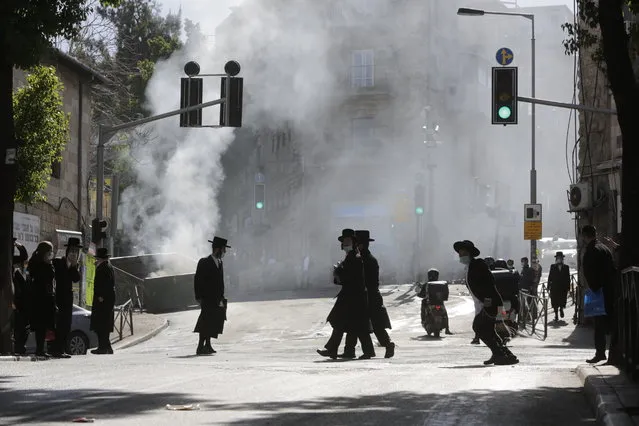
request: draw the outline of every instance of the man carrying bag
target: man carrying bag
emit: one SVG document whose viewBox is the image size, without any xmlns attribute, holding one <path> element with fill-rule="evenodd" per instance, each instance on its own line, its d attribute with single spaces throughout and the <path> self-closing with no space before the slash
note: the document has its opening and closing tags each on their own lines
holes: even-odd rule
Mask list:
<svg viewBox="0 0 639 426">
<path fill-rule="evenodd" d="M 595 356 L 586 362 L 593 364 L 606 360 L 606 335 L 610 333 L 613 323 L 615 289 L 617 278 L 617 273 L 612 254 L 608 248 L 597 239 L 596 228 L 590 224 L 582 228 L 582 238 L 585 245 L 585 251 L 583 257 L 583 272 L 588 288 L 584 297 L 584 317 L 593 317 L 594 323 Z"/>
</svg>

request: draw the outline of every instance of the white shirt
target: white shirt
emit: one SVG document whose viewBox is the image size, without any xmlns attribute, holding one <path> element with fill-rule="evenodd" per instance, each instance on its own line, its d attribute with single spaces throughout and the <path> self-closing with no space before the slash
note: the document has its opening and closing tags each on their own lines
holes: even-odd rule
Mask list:
<svg viewBox="0 0 639 426">
<path fill-rule="evenodd" d="M 478 315 L 482 310 L 484 306 L 483 307 L 483 302 L 478 299 L 474 294 L 470 288 L 470 286 L 468 280 L 468 271 L 469 267 L 467 265 L 466 270 L 466 284 L 469 291 L 473 298 L 473 300 L 475 308 L 475 315 Z"/>
<path fill-rule="evenodd" d="M 221 263 L 221 259 L 218 258 L 212 255 L 211 256 L 213 259 L 218 269 L 220 268 Z"/>
</svg>

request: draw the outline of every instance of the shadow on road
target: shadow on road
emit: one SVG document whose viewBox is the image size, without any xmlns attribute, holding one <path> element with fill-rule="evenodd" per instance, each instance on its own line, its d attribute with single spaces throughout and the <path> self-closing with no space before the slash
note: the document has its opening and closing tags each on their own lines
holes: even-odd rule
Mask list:
<svg viewBox="0 0 639 426">
<path fill-rule="evenodd" d="M 553 388 L 538 388 L 510 392 L 494 391 L 459 392 L 450 394 L 396 392 L 351 398 L 337 396 L 323 399 L 237 404 L 204 404 L 203 409 L 213 411 L 251 412 L 258 416 L 223 423 L 229 425 L 387 425 L 391 424 L 452 426 L 461 425 L 488 425 L 509 424 L 537 426 L 549 425 L 596 425 L 580 388 L 557 389 Z"/>
<path fill-rule="evenodd" d="M 439 341 L 443 340 L 443 337 L 442 336 L 438 337 L 426 335 L 421 335 L 423 336 L 411 337 L 411 340 L 416 341 Z"/>
<path fill-rule="evenodd" d="M 564 348 L 568 347 L 580 349 L 587 349 L 592 348 L 594 352 L 594 339 L 593 330 L 587 327 L 577 326 L 572 330 L 571 334 L 567 337 L 562 339 L 562 344 L 558 344 L 544 345 L 543 348 Z"/>
</svg>

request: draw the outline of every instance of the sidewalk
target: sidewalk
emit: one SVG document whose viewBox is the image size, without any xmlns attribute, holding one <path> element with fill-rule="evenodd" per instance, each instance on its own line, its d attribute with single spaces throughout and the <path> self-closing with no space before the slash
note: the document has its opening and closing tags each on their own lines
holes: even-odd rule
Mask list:
<svg viewBox="0 0 639 426">
<path fill-rule="evenodd" d="M 168 327 L 168 321 L 164 318 L 157 315 L 145 313 L 133 313 L 133 335 L 130 334 L 130 330 L 126 325 L 123 334 L 123 340 L 118 340 L 117 332 L 111 333 L 111 341 L 114 350 L 119 350 L 126 349 L 146 341 L 155 336 Z M 34 355 L 18 356 L 10 356 L 0 356 L 0 362 L 5 361 L 27 361 L 31 362 L 44 361 L 48 359 L 37 359 Z"/>
</svg>

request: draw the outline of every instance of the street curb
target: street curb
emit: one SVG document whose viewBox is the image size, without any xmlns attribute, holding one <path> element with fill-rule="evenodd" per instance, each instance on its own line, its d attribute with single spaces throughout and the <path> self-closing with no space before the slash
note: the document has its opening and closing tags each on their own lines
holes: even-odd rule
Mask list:
<svg viewBox="0 0 639 426">
<path fill-rule="evenodd" d="M 588 401 L 595 413 L 598 424 L 606 426 L 637 426 L 637 424 L 630 415 L 623 411 L 624 406 L 613 386 L 607 383 L 601 372 L 595 367 L 588 365 L 582 365 L 577 367 L 576 372 L 584 387 L 585 394 Z"/>
<path fill-rule="evenodd" d="M 154 337 L 169 326 L 169 321 L 165 319 L 163 324 L 155 329 L 121 346 L 117 346 L 113 349 L 119 350 L 126 349 L 134 346 L 144 342 Z"/>
<path fill-rule="evenodd" d="M 24 355 L 26 356 L 19 356 L 10 355 L 6 356 L 0 356 L 0 362 L 5 361 L 17 362 L 20 361 L 37 362 L 47 361 L 50 359 L 38 359 L 34 356 Z"/>
</svg>

